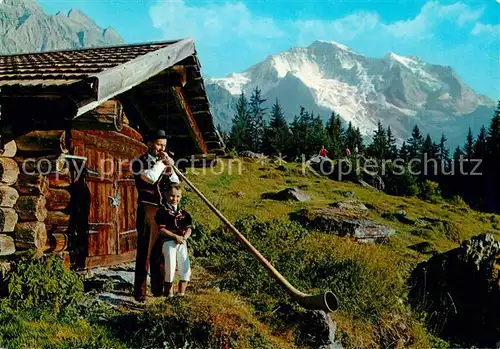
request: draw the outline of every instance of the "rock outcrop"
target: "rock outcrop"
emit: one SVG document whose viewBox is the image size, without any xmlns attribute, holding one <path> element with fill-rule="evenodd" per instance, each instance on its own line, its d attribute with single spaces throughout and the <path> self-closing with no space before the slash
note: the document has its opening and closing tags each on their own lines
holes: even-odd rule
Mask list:
<svg viewBox="0 0 500 349">
<path fill-rule="evenodd" d="M 495 240 L 493 234 L 482 234 L 463 242 L 461 246 L 448 252 L 436 255 L 426 262 L 419 264 L 412 274 L 410 297 L 414 309 L 425 310 L 428 315 L 427 321 L 431 329 L 442 337 L 464 346 L 476 345 L 486 347 L 494 347 L 500 338 L 500 242 Z"/>
<path fill-rule="evenodd" d="M 294 328 L 293 330 L 296 343 L 300 346 L 325 349 L 341 349 L 342 347 L 335 337 L 336 329 L 336 324 L 329 315 L 323 311 L 313 310 L 298 311 L 289 305 L 285 304 L 278 308 L 275 315 L 287 326 Z"/>
<path fill-rule="evenodd" d="M 261 198 L 270 199 L 284 201 L 307 201 L 311 200 L 311 198 L 306 192 L 296 188 L 287 188 L 277 193 L 264 193 Z"/>
<path fill-rule="evenodd" d="M 378 223 L 367 218 L 368 210 L 364 204 L 355 200 L 348 201 L 331 204 L 332 207 L 308 210 L 306 209 L 292 215 L 292 218 L 304 225 L 321 231 L 338 235 L 342 237 L 346 236 L 350 237 L 359 242 L 385 242 L 389 236 L 395 234 L 395 230 L 389 226 Z"/>
</svg>

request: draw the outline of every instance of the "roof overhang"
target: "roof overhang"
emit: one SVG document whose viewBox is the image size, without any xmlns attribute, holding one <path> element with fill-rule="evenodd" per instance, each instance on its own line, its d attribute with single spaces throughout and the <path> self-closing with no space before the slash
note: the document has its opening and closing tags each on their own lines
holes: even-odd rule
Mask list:
<svg viewBox="0 0 500 349">
<path fill-rule="evenodd" d="M 194 43 L 191 38 L 187 38 L 174 43 L 159 50 L 145 54 L 125 63 L 97 74 L 90 76 L 86 79 L 91 87 L 95 92 L 95 101 L 86 101 L 83 105 L 79 105 L 75 118 L 95 108 L 107 100 L 127 91 L 190 56 L 196 53 Z"/>
</svg>

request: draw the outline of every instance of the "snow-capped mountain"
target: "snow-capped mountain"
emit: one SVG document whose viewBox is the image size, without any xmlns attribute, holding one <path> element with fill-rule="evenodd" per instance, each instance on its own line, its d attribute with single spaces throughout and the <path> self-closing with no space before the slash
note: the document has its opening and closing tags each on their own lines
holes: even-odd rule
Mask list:
<svg viewBox="0 0 500 349">
<path fill-rule="evenodd" d="M 491 119 L 495 102 L 485 96 L 478 95 L 462 81 L 450 67 L 430 64 L 412 56 L 404 57 L 391 52 L 381 59 L 370 58 L 357 53 L 345 46 L 335 42 L 317 41 L 304 48 L 293 48 L 285 52 L 272 56 L 240 73 L 234 73 L 224 78 L 212 78 L 206 80 L 207 90 L 216 120 L 224 128 L 230 127 L 236 101 L 241 92 L 249 96 L 258 85 L 267 101 L 268 107 L 278 98 L 288 118 L 292 120 L 302 106 L 327 120 L 334 109 L 346 122 L 350 121 L 366 135 L 370 136 L 380 119 L 385 126 L 390 125 L 399 140 L 409 137 L 412 128 L 416 123 L 424 134 L 428 132 L 437 140 L 443 131 L 448 138 L 450 147 L 462 143 L 469 126 L 476 132 Z"/>
</svg>

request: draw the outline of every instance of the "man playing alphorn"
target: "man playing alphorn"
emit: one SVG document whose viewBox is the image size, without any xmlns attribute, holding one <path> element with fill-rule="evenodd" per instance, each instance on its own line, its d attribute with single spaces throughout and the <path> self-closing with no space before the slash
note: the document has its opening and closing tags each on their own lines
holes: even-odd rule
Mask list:
<svg viewBox="0 0 500 349">
<path fill-rule="evenodd" d="M 157 130 L 148 140 L 148 152 L 133 161 L 132 169 L 138 194 L 136 225 L 138 235 L 134 290 L 134 298 L 140 302 L 144 302 L 146 298 L 148 269 L 150 269 L 151 283 L 151 291 L 154 296 L 161 296 L 163 292 L 164 272 L 161 265 L 155 261 L 160 259 L 155 254 L 154 246 L 159 234 L 155 220 L 155 216 L 161 202 L 161 193 L 166 190 L 171 183 L 179 183 L 179 179 L 172 168 L 174 161 L 168 155 L 166 151 L 167 143 L 166 133 L 162 130 Z"/>
</svg>

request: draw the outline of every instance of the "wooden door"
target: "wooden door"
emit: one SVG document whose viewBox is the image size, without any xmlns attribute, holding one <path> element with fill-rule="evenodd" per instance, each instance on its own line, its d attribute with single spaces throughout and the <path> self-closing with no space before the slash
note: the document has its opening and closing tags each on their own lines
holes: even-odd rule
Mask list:
<svg viewBox="0 0 500 349">
<path fill-rule="evenodd" d="M 117 210 L 114 206 L 114 202 L 117 192 L 115 177 L 116 171 L 116 159 L 110 154 L 102 150 L 94 149 L 86 145 L 85 150 L 87 173 L 86 180 L 90 195 L 90 211 L 88 221 L 88 257 L 100 256 L 117 255 L 119 247 L 116 228 Z"/>
<path fill-rule="evenodd" d="M 86 166 L 87 172 L 85 179 L 90 203 L 88 217 L 87 241 L 88 245 L 85 262 L 86 268 L 116 264 L 135 260 L 137 241 L 137 234 L 135 225 L 137 201 L 137 193 L 133 176 L 130 169 L 130 161 L 136 158 L 147 150 L 146 146 L 140 141 L 115 132 L 93 131 L 89 130 L 83 131 L 72 130 L 71 134 L 74 147 L 74 154 L 86 157 Z"/>
<path fill-rule="evenodd" d="M 137 196 L 138 196 L 133 175 L 130 169 L 130 161 L 133 159 L 122 158 L 118 160 L 117 168 L 119 168 L 118 174 L 115 183 L 119 197 L 116 225 L 118 246 L 118 254 L 129 254 L 132 252 L 136 251 L 137 243 L 136 217 L 137 201 Z"/>
</svg>

